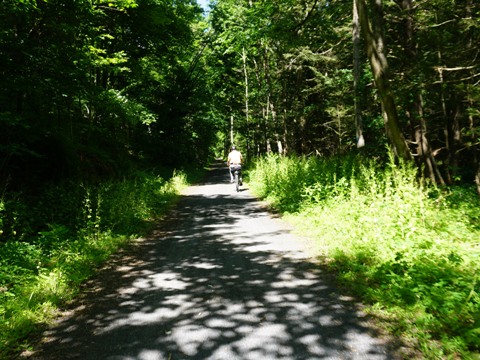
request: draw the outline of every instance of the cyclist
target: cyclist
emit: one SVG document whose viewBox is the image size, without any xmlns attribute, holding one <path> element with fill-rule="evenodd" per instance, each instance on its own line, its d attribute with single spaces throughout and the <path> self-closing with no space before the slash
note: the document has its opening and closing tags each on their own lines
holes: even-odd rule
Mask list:
<svg viewBox="0 0 480 360">
<path fill-rule="evenodd" d="M 243 157 L 241 153 L 236 149 L 236 146 L 232 146 L 231 151 L 228 155 L 227 161 L 227 165 L 229 168 L 230 177 L 232 184 L 234 181 L 234 173 L 236 170 L 241 171 L 241 166 L 243 161 Z M 240 178 L 240 185 L 241 183 L 241 176 Z"/>
</svg>

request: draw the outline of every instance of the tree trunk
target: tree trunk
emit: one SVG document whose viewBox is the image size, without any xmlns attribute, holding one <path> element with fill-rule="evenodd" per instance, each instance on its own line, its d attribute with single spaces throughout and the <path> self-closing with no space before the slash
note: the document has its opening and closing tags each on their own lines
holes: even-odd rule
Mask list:
<svg viewBox="0 0 480 360">
<path fill-rule="evenodd" d="M 474 174 L 474 181 L 476 185 L 476 189 L 479 196 L 480 194 L 480 144 L 476 136 L 476 130 L 474 118 L 473 114 L 469 111 L 468 120 L 470 132 L 470 140 L 473 145 L 473 149 L 472 150 L 473 154 Z M 467 0 L 466 9 L 466 18 L 472 18 L 472 14 L 473 0 Z M 474 102 L 472 98 L 472 92 L 470 87 L 467 94 L 467 100 L 470 108 L 475 108 Z M 469 41 L 467 45 L 469 49 L 472 49 L 474 45 L 473 37 L 471 32 Z"/>
<path fill-rule="evenodd" d="M 447 157 L 445 170 L 446 172 L 446 178 L 448 183 L 452 183 L 453 181 L 450 167 L 453 159 L 452 156 L 452 152 L 454 147 L 454 143 L 452 133 L 452 124 L 449 118 L 444 88 L 444 78 L 443 69 L 442 65 L 443 61 L 442 49 L 439 48 L 437 52 L 438 63 L 439 65 L 437 69 L 438 73 L 438 82 L 440 85 L 440 99 L 442 111 L 444 126 L 445 147 L 446 147 L 448 153 Z"/>
<path fill-rule="evenodd" d="M 246 142 L 247 148 L 247 157 L 249 157 L 250 151 L 250 142 L 249 135 L 250 137 L 249 110 L 249 101 L 248 103 L 249 97 L 248 76 L 246 63 L 247 57 L 246 52 L 244 47 L 242 50 L 243 70 L 244 70 L 245 90 L 245 111 L 247 130 Z"/>
<path fill-rule="evenodd" d="M 477 145 L 475 145 L 473 150 L 474 154 L 474 163 L 476 168 L 475 171 L 475 182 L 478 195 L 480 195 L 480 147 L 477 143 Z"/>
<path fill-rule="evenodd" d="M 233 115 L 231 115 L 230 120 L 230 141 L 231 145 L 234 145 L 234 119 Z"/>
<path fill-rule="evenodd" d="M 363 125 L 361 113 L 360 98 L 360 93 L 359 82 L 361 70 L 360 61 L 360 26 L 357 8 L 355 0 L 353 2 L 353 28 L 352 32 L 353 48 L 353 66 L 354 88 L 354 113 L 356 129 L 356 136 L 357 148 L 362 148 L 365 144 L 363 133 Z"/>
<path fill-rule="evenodd" d="M 268 133 L 267 142 L 267 152 L 271 152 L 271 142 L 273 141 L 272 134 L 277 144 L 277 150 L 279 154 L 283 153 L 282 141 L 280 140 L 279 127 L 276 111 L 273 100 L 273 90 L 272 81 L 270 73 L 270 65 L 268 53 L 268 48 L 265 44 L 264 51 L 264 61 L 265 77 L 267 88 L 267 108 L 271 117 L 272 121 L 271 122 L 272 126 L 270 127 L 273 131 L 273 134 Z"/>
<path fill-rule="evenodd" d="M 389 84 L 389 80 L 387 75 L 388 69 L 388 64 L 383 47 L 384 42 L 381 32 L 381 27 L 379 23 L 381 6 L 381 1 L 377 0 L 374 6 L 376 11 L 377 16 L 371 19 L 376 19 L 373 28 L 369 19 L 366 7 L 365 0 L 355 0 L 362 32 L 365 37 L 367 52 L 377 88 L 383 108 L 386 133 L 396 156 L 410 161 L 412 157 L 400 127 L 394 99 Z"/>
<path fill-rule="evenodd" d="M 430 178 L 433 183 L 440 183 L 441 185 L 445 185 L 445 182 L 440 172 L 436 162 L 430 145 L 427 139 L 426 134 L 426 124 L 423 113 L 423 102 L 421 94 L 416 94 L 415 113 L 419 119 L 420 123 L 416 130 L 415 134 L 415 138 L 417 146 L 417 155 L 420 159 L 420 163 L 423 163 L 425 166 L 426 175 Z"/>
<path fill-rule="evenodd" d="M 477 192 L 480 196 L 480 144 L 476 136 L 476 129 L 475 125 L 474 116 L 470 113 L 468 117 L 470 133 L 471 133 L 470 138 L 471 143 L 473 144 L 472 147 L 474 170 L 474 180 L 476 187 Z M 474 103 L 471 97 L 469 96 L 468 100 L 470 107 L 474 107 Z"/>
<path fill-rule="evenodd" d="M 427 125 L 424 117 L 423 108 L 423 100 L 420 89 L 416 86 L 413 86 L 413 103 L 409 115 L 411 127 L 415 129 L 414 136 L 417 147 L 416 157 L 418 166 L 425 165 L 425 176 L 429 177 L 433 183 L 445 184 L 444 180 L 439 170 L 427 137 Z M 402 0 L 401 4 L 401 8 L 407 13 L 405 19 L 405 58 L 410 59 L 410 63 L 415 63 L 417 56 L 416 44 L 414 42 L 414 26 L 411 14 L 412 6 L 412 0 Z M 414 79 L 407 79 L 413 84 L 415 83 Z"/>
<path fill-rule="evenodd" d="M 271 112 L 273 108 L 273 104 L 271 104 L 271 95 L 272 97 L 271 87 L 270 70 L 269 66 L 268 49 L 266 44 L 264 47 L 263 63 L 265 80 L 267 88 L 266 93 L 266 107 L 265 128 L 265 132 L 266 152 L 271 154 L 272 150 L 271 142 L 272 144 L 271 136 L 271 132 L 270 128 L 269 123 L 270 114 L 272 114 L 272 124 L 274 128 L 275 124 L 273 116 L 275 115 Z"/>
<path fill-rule="evenodd" d="M 283 142 L 284 146 L 283 151 L 282 153 L 285 155 L 289 153 L 289 149 L 290 150 L 288 141 L 289 133 L 287 123 L 287 109 L 284 105 L 282 118 L 283 134 Z M 284 103 L 286 103 L 286 101 L 284 98 Z"/>
</svg>

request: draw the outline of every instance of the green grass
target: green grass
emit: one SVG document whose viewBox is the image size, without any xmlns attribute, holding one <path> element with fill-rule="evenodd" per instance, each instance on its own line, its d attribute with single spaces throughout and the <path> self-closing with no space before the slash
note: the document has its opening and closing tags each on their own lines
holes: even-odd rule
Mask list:
<svg viewBox="0 0 480 360">
<path fill-rule="evenodd" d="M 33 201 L 21 203 L 21 196 L 0 200 L 0 232 L 5 240 L 0 245 L 0 358 L 10 358 L 20 350 L 28 348 L 28 339 L 56 316 L 59 307 L 73 298 L 79 290 L 79 286 L 113 253 L 132 239 L 148 231 L 155 220 L 165 213 L 177 197 L 180 189 L 186 184 L 186 176 L 182 173 L 176 173 L 167 181 L 152 172 L 139 172 L 127 179 L 102 183 L 95 186 L 82 186 L 67 184 L 46 189 Z"/>
<path fill-rule="evenodd" d="M 249 174 L 249 183 L 257 194 L 267 199 L 295 224 L 297 229 L 314 239 L 317 255 L 329 269 L 337 273 L 339 281 L 351 289 L 369 305 L 371 312 L 387 319 L 389 331 L 411 341 L 426 359 L 479 359 L 480 345 L 480 200 L 474 189 L 457 187 L 441 190 L 433 186 L 420 185 L 416 177 L 417 171 L 405 165 L 395 165 L 393 161 L 382 167 L 374 162 L 354 156 L 326 160 L 315 158 L 281 158 L 272 156 L 259 160 Z"/>
</svg>

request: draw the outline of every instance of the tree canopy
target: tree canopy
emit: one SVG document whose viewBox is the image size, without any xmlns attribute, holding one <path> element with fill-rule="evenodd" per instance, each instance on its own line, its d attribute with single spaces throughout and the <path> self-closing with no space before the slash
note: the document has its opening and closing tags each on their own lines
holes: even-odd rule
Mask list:
<svg viewBox="0 0 480 360">
<path fill-rule="evenodd" d="M 479 182 L 479 96 L 478 92 L 479 66 L 476 44 L 479 40 L 479 5 L 471 1 L 455 2 L 441 1 L 353 1 L 349 3 L 318 0 L 271 2 L 221 0 L 214 4 L 209 18 L 216 55 L 211 70 L 223 73 L 210 79 L 218 81 L 214 96 L 228 102 L 223 118 L 228 119 L 228 112 L 234 113 L 238 125 L 236 130 L 252 155 L 261 154 L 268 151 L 326 156 L 353 151 L 358 143 L 357 120 L 361 119 L 363 140 L 366 145 L 361 151 L 373 156 L 380 156 L 387 142 L 400 157 L 415 160 L 429 178 L 438 183 Z M 360 30 L 352 35 L 352 24 L 355 14 Z M 353 54 L 356 50 L 358 55 L 355 66 Z"/>
<path fill-rule="evenodd" d="M 127 0 L 105 1 L 22 1 L 11 0 L 0 3 L 1 25 L 0 76 L 2 80 L 0 91 L 0 143 L 2 186 L 10 180 L 48 181 L 81 176 L 97 177 L 114 175 L 125 170 L 131 162 L 147 160 L 174 166 L 197 160 L 207 154 L 210 140 L 208 132 L 201 128 L 209 128 L 208 119 L 195 116 L 206 95 L 195 82 L 198 78 L 198 45 L 203 41 L 202 12 L 198 5 L 191 1 Z M 199 151 L 191 151 L 193 146 Z"/>
<path fill-rule="evenodd" d="M 0 146 L 2 187 L 11 179 L 26 181 L 53 180 L 87 175 L 91 177 L 120 173 L 132 163 L 146 161 L 168 166 L 204 162 L 217 150 L 228 147 L 231 139 L 245 149 L 249 157 L 271 152 L 326 156 L 360 150 L 370 156 L 382 156 L 387 142 L 400 157 L 415 159 L 429 178 L 438 183 L 476 180 L 479 187 L 479 68 L 477 44 L 479 40 L 479 5 L 472 1 L 375 1 L 355 0 L 350 3 L 314 0 L 272 2 L 217 0 L 205 14 L 195 1 L 133 0 L 60 1 L 8 0 L 1 3 L 0 96 Z M 365 147 L 357 150 L 360 133 Z M 359 31 L 352 34 L 353 19 Z"/>
</svg>

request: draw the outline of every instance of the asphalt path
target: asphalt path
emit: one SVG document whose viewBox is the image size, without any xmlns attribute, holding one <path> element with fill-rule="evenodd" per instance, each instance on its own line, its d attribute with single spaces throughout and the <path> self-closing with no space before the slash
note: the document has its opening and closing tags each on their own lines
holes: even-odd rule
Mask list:
<svg viewBox="0 0 480 360">
<path fill-rule="evenodd" d="M 281 219 L 273 217 L 244 187 L 238 194 L 230 183 L 226 169 L 218 166 L 210 171 L 205 181 L 188 189 L 166 220 L 162 221 L 150 237 L 143 239 L 115 255 L 96 277 L 87 283 L 84 290 L 74 304 L 57 323 L 45 332 L 41 343 L 28 358 L 41 360 L 60 359 L 146 360 L 211 359 L 225 360 L 302 359 L 393 359 L 385 340 L 378 336 L 358 304 L 350 297 L 343 295 L 309 258 L 306 242 L 291 234 L 287 225 Z"/>
</svg>

